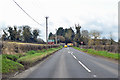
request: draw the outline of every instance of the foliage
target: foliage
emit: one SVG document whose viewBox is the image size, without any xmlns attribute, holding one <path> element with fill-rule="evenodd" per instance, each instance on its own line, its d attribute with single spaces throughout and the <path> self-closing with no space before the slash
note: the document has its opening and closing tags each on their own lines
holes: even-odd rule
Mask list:
<svg viewBox="0 0 120 80">
<path fill-rule="evenodd" d="M 51 33 L 53 32 L 50 32 L 49 37 L 50 38 L 53 36 L 55 36 Z"/>
<path fill-rule="evenodd" d="M 32 50 L 30 51 L 29 51 L 25 54 L 30 55 L 37 53 L 33 50 Z"/>
<path fill-rule="evenodd" d="M 79 45 L 82 40 L 80 31 L 81 27 L 78 23 L 78 25 L 75 24 L 76 31 L 75 38 L 74 39 L 76 43 L 77 41 L 77 47 Z"/>
<path fill-rule="evenodd" d="M 90 34 L 92 38 L 93 36 L 94 38 L 95 39 L 96 39 L 100 37 L 101 32 L 96 30 L 91 30 Z"/>
<path fill-rule="evenodd" d="M 57 35 L 61 36 L 65 36 L 65 29 L 64 31 L 63 27 L 59 27 L 57 31 L 56 32 Z"/>
<path fill-rule="evenodd" d="M 19 27 L 15 26 L 13 27 L 9 26 L 8 29 L 2 31 L 5 33 L 2 35 L 2 40 L 6 41 L 5 40 L 13 41 L 26 42 L 37 42 L 38 41 L 37 38 L 39 35 L 40 30 L 39 32 L 39 30 L 35 29 L 32 31 L 30 26 L 26 25 L 24 26 Z"/>
<path fill-rule="evenodd" d="M 7 59 L 15 61 L 19 58 L 19 56 L 13 55 L 3 54 L 2 57 L 3 59 Z"/>
<path fill-rule="evenodd" d="M 52 34 L 50 31 L 49 38 L 50 39 L 56 40 L 55 39 L 56 36 L 55 36 L 57 33 L 58 43 L 61 42 L 66 43 L 73 42 L 73 41 L 75 34 L 71 27 L 69 28 L 67 28 L 63 29 L 63 27 L 59 27 L 57 31 L 56 30 L 56 34 Z"/>
<path fill-rule="evenodd" d="M 31 42 L 32 37 L 31 28 L 28 26 L 24 26 L 23 29 L 23 33 L 22 31 L 23 36 L 23 40 L 26 42 Z"/>
<path fill-rule="evenodd" d="M 36 43 L 37 41 L 37 36 L 39 36 L 39 30 L 35 29 L 34 31 L 33 29 L 33 38 Z"/>
</svg>

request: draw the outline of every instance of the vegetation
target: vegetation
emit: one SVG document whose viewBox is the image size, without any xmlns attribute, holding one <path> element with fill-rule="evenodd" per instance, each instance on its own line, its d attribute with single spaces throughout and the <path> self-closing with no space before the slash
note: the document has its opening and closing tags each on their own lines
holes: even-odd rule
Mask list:
<svg viewBox="0 0 120 80">
<path fill-rule="evenodd" d="M 2 73 L 10 73 L 15 72 L 21 69 L 24 69 L 24 66 L 21 64 L 17 62 L 7 59 L 2 59 Z"/>
<path fill-rule="evenodd" d="M 13 55 L 4 54 L 0 55 L 0 60 L 3 60 L 1 61 L 0 62 L 1 64 L 0 65 L 1 65 L 2 64 L 0 67 L 0 69 L 1 69 L 1 67 L 2 67 L 2 70 L 3 71 L 0 70 L 0 73 L 3 72 L 1 73 L 6 74 L 15 72 L 20 70 L 24 70 L 26 66 L 26 64 L 30 67 L 32 65 L 36 62 L 43 59 L 44 58 L 56 51 L 62 48 L 63 47 L 59 47 L 55 48 L 51 48 L 46 50 L 47 49 L 44 49 L 36 51 L 32 50 L 27 52 L 23 54 L 11 54 Z"/>
<path fill-rule="evenodd" d="M 3 57 L 1 58 L 7 59 L 11 59 L 9 60 L 15 61 L 20 57 L 16 55 L 11 55 L 5 54 L 1 56 Z"/>
<path fill-rule="evenodd" d="M 93 49 L 82 49 L 78 47 L 72 47 L 74 48 L 81 51 L 91 54 L 105 57 L 109 58 L 116 59 L 118 60 L 120 56 L 120 54 L 116 53 L 112 53 L 105 51 L 97 51 Z"/>
<path fill-rule="evenodd" d="M 39 42 L 43 43 L 45 42 L 41 39 L 36 37 L 40 36 L 39 35 L 40 31 L 36 29 L 35 29 L 32 31 L 30 27 L 30 26 L 25 25 L 27 26 L 22 26 L 19 28 L 16 26 L 13 27 L 9 26 L 7 30 L 3 30 L 4 34 L 2 36 L 2 40 L 7 41 L 5 40 L 10 41 L 14 41 L 25 42 L 29 43 L 27 42 L 32 43 L 30 42 L 35 43 L 41 43 Z"/>
<path fill-rule="evenodd" d="M 47 50 L 43 49 L 42 51 L 30 51 L 26 53 L 28 55 L 23 57 L 22 57 L 17 60 L 18 62 L 23 64 L 26 65 L 31 65 L 36 62 L 40 60 L 41 60 L 49 55 L 57 50 L 59 50 L 61 47 L 57 48 L 51 48 Z"/>
</svg>

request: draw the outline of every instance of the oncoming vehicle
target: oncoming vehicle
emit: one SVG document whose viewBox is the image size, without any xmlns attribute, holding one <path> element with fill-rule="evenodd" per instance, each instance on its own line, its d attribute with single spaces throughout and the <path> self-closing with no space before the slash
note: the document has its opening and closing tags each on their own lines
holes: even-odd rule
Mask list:
<svg viewBox="0 0 120 80">
<path fill-rule="evenodd" d="M 64 45 L 65 48 L 67 48 L 67 45 Z"/>
<path fill-rule="evenodd" d="M 67 45 L 68 47 L 72 47 L 73 45 L 73 43 L 68 43 Z"/>
</svg>

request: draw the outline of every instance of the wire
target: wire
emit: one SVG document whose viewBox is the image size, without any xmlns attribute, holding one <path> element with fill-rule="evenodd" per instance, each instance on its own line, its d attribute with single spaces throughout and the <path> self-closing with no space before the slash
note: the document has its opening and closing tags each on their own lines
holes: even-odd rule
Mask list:
<svg viewBox="0 0 120 80">
<path fill-rule="evenodd" d="M 16 5 L 27 15 L 34 21 L 38 24 L 40 25 L 42 25 L 38 22 L 27 13 L 17 2 L 13 0 Z"/>
</svg>

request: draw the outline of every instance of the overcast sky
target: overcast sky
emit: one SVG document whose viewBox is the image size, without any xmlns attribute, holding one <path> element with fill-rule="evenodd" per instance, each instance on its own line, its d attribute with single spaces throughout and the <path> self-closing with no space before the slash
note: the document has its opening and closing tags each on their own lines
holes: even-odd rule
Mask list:
<svg viewBox="0 0 120 80">
<path fill-rule="evenodd" d="M 37 21 L 42 25 L 39 25 L 36 23 L 25 14 L 13 1 L 13 0 L 1 0 L 0 3 L 0 31 L 2 27 L 3 28 L 7 28 L 6 27 L 15 25 L 17 26 L 28 25 L 32 27 L 33 29 L 37 29 L 41 30 L 41 38 L 45 40 L 45 20 L 45 16 L 49 16 L 48 20 L 49 22 L 49 32 L 51 32 L 55 33 L 55 29 L 56 29 L 59 27 L 67 28 L 72 27 L 74 27 L 74 24 L 80 24 L 82 28 L 81 30 L 89 30 L 87 31 L 94 30 L 98 30 L 102 32 L 102 37 L 105 36 L 103 37 L 109 38 L 109 33 L 112 32 L 115 41 L 116 40 L 117 42 L 118 36 L 118 4 L 119 0 L 15 0 L 24 10 L 28 13 Z"/>
</svg>

